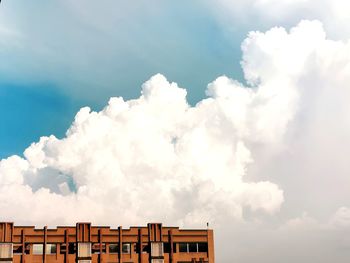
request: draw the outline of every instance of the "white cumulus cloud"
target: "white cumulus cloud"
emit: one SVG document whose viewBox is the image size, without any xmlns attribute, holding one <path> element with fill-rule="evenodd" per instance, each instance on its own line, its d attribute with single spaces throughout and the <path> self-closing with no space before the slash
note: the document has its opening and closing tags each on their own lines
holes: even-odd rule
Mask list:
<svg viewBox="0 0 350 263">
<path fill-rule="evenodd" d="M 342 262 L 349 257 L 349 250 L 343 249 L 347 241 L 342 235 L 349 230 L 350 184 L 348 158 L 350 123 L 349 93 L 350 73 L 350 42 L 330 40 L 319 21 L 303 21 L 290 30 L 278 26 L 265 32 L 251 32 L 242 45 L 243 57 L 241 63 L 248 87 L 223 75 L 210 83 L 206 91 L 208 97 L 192 107 L 186 102 L 186 90 L 158 74 L 143 84 L 140 98 L 126 101 L 122 98 L 112 98 L 103 110 L 96 112 L 87 107 L 80 109 L 64 138 L 44 137 L 26 149 L 23 158 L 13 156 L 0 161 L 0 208 L 3 220 L 31 223 L 71 223 L 78 220 L 87 220 L 102 224 L 138 224 L 149 221 L 161 221 L 167 224 L 177 224 L 189 226 L 204 226 L 207 221 L 213 222 L 216 229 L 218 262 L 230 262 L 234 259 L 255 262 L 262 257 L 268 262 L 330 262 L 328 254 L 333 255 L 332 262 Z M 232 258 L 231 244 L 236 252 Z M 305 248 L 312 243 L 310 250 Z"/>
<path fill-rule="evenodd" d="M 168 81 L 160 74 L 154 76 L 142 86 L 142 95 L 138 99 L 125 101 L 121 98 L 112 98 L 107 106 L 100 112 L 92 112 L 87 106 L 79 111 L 65 138 L 43 137 L 38 143 L 34 143 L 24 151 L 25 158 L 11 157 L 1 161 L 1 205 L 10 218 L 19 218 L 17 206 L 8 200 L 10 190 L 14 195 L 25 196 L 25 203 L 18 202 L 28 214 L 25 220 L 42 222 L 57 219 L 56 209 L 62 207 L 71 214 L 63 220 L 68 223 L 73 218 L 87 217 L 97 221 L 103 220 L 111 221 L 118 215 L 120 221 L 129 223 L 155 219 L 165 221 L 193 224 L 202 224 L 207 221 L 220 221 L 219 213 L 234 219 L 242 219 L 242 207 L 248 207 L 252 210 L 261 210 L 271 213 L 279 209 L 283 199 L 283 192 L 276 184 L 267 181 L 249 182 L 244 180 L 247 164 L 253 161 L 249 149 L 245 144 L 251 138 L 251 134 L 260 134 L 262 142 L 271 127 L 285 125 L 284 116 L 274 120 L 261 113 L 269 110 L 269 100 L 261 101 L 266 89 L 250 90 L 223 76 L 209 85 L 208 94 L 212 93 L 212 97 L 204 100 L 194 107 L 190 107 L 186 101 L 186 91 L 175 84 Z M 258 127 L 251 122 L 252 117 L 263 123 Z M 279 131 L 276 136 L 282 136 Z M 39 219 L 45 213 L 45 218 Z"/>
</svg>

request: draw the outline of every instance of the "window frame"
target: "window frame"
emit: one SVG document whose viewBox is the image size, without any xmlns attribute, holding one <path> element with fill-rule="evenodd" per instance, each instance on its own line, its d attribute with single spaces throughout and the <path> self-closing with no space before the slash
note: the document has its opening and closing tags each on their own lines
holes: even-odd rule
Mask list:
<svg viewBox="0 0 350 263">
<path fill-rule="evenodd" d="M 3 246 L 11 246 L 9 247 L 10 257 L 1 257 L 1 259 L 12 259 L 13 257 L 13 253 L 14 255 L 13 250 L 13 243 L 7 242 L 2 242 L 1 244 L 0 242 L 0 247 Z M 0 254 L 1 256 L 1 252 L 0 250 Z M 1 251 L 1 247 L 0 249 Z M 3 262 L 5 262 L 4 260 Z"/>
<path fill-rule="evenodd" d="M 33 243 L 32 246 L 32 255 L 43 255 L 44 253 L 44 244 L 42 243 Z M 40 246 L 41 248 L 41 252 L 36 250 L 35 248 L 38 248 Z"/>
<path fill-rule="evenodd" d="M 164 255 L 164 243 L 162 242 L 151 242 L 151 247 L 150 252 L 152 257 L 163 257 Z M 155 246 L 160 244 L 161 248 L 158 247 L 156 250 L 154 246 Z M 161 253 L 158 253 L 159 252 Z"/>
<path fill-rule="evenodd" d="M 119 254 L 119 244 L 117 243 L 111 243 L 109 244 L 108 245 L 108 253 L 111 254 Z M 111 252 L 111 246 L 115 246 L 116 248 L 116 252 Z"/>
<path fill-rule="evenodd" d="M 124 254 L 130 254 L 131 252 L 131 243 L 122 243 L 121 253 Z M 124 246 L 128 247 L 128 251 L 126 252 L 124 252 Z"/>
<path fill-rule="evenodd" d="M 47 255 L 56 255 L 57 253 L 57 243 L 48 243 L 46 244 L 45 253 Z M 48 249 L 48 248 L 52 247 L 50 248 L 55 247 L 55 252 L 52 253 L 51 249 L 49 252 Z"/>
<path fill-rule="evenodd" d="M 87 258 L 92 257 L 92 243 L 90 242 L 78 242 L 77 251 L 77 257 L 80 258 Z M 89 245 L 89 249 L 87 249 L 88 253 L 87 255 L 81 255 L 82 252 L 81 251 L 80 246 L 84 246 L 82 245 Z"/>
<path fill-rule="evenodd" d="M 204 242 L 179 242 L 178 245 L 179 253 L 207 253 L 208 251 L 208 243 Z M 193 249 L 194 247 L 193 245 L 195 245 L 195 249 L 197 251 L 190 251 L 190 248 L 191 244 Z M 184 246 L 185 244 L 186 246 L 186 251 L 181 251 L 181 247 L 183 250 Z M 201 252 L 199 248 L 200 248 L 201 246 Z"/>
</svg>

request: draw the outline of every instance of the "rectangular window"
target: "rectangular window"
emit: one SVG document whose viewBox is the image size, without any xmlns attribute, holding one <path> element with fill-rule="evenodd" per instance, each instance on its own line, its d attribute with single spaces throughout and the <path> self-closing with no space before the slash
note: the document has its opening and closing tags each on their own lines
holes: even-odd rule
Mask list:
<svg viewBox="0 0 350 263">
<path fill-rule="evenodd" d="M 75 254 L 76 252 L 76 243 L 72 243 L 74 242 L 68 244 L 68 254 Z"/>
<path fill-rule="evenodd" d="M 64 243 L 60 245 L 60 254 L 65 254 L 67 249 L 66 244 Z"/>
<path fill-rule="evenodd" d="M 91 243 L 78 243 L 78 257 L 91 257 Z"/>
<path fill-rule="evenodd" d="M 162 242 L 152 242 L 151 245 L 151 256 L 154 257 L 159 257 L 164 255 L 163 244 Z"/>
<path fill-rule="evenodd" d="M 109 253 L 114 254 L 119 253 L 119 245 L 117 244 L 109 244 Z"/>
<path fill-rule="evenodd" d="M 170 248 L 170 243 L 163 243 L 164 245 L 164 253 L 170 253 L 171 247 Z"/>
<path fill-rule="evenodd" d="M 43 253 L 43 244 L 33 244 L 33 254 L 36 255 L 42 255 Z"/>
<path fill-rule="evenodd" d="M 164 259 L 152 259 L 151 262 L 154 263 L 164 263 Z"/>
<path fill-rule="evenodd" d="M 188 252 L 197 252 L 197 243 L 188 243 Z"/>
<path fill-rule="evenodd" d="M 131 243 L 130 245 L 130 243 L 123 243 L 122 246 L 122 253 L 127 254 L 131 253 L 130 252 Z"/>
<path fill-rule="evenodd" d="M 198 243 L 198 252 L 208 252 L 208 247 L 207 243 Z"/>
<path fill-rule="evenodd" d="M 46 244 L 46 253 L 47 255 L 52 254 L 56 254 L 57 249 L 57 245 L 55 244 Z"/>
<path fill-rule="evenodd" d="M 207 243 L 201 242 L 197 243 L 193 242 L 189 243 L 178 243 L 179 248 L 179 252 L 183 252 L 188 253 L 188 252 L 192 253 L 203 252 L 208 252 L 208 247 Z"/>
<path fill-rule="evenodd" d="M 102 247 L 102 253 L 106 253 L 106 244 L 104 243 L 100 244 L 102 243 L 94 243 L 92 246 L 92 253 L 95 254 L 100 254 L 100 247 Z"/>
<path fill-rule="evenodd" d="M 25 254 L 30 254 L 30 252 L 31 244 L 29 243 L 25 243 Z"/>
<path fill-rule="evenodd" d="M 179 252 L 188 252 L 188 244 L 186 243 L 181 243 L 177 244 L 179 245 Z"/>
<path fill-rule="evenodd" d="M 12 258 L 13 256 L 13 244 L 11 243 L 0 243 L 0 257 L 1 259 Z"/>
<path fill-rule="evenodd" d="M 19 255 L 22 254 L 23 248 L 24 247 L 20 244 L 14 244 L 13 247 L 13 252 L 15 255 Z"/>
<path fill-rule="evenodd" d="M 147 243 L 147 245 L 142 245 L 142 253 L 149 253 L 150 251 L 150 247 Z"/>
<path fill-rule="evenodd" d="M 91 260 L 78 260 L 78 263 L 91 263 Z"/>
</svg>

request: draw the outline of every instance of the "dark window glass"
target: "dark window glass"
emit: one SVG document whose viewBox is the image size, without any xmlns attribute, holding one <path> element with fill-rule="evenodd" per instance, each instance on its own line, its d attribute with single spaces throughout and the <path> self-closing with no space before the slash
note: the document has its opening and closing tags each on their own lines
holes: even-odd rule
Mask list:
<svg viewBox="0 0 350 263">
<path fill-rule="evenodd" d="M 95 254 L 99 254 L 100 252 L 100 246 L 102 246 L 102 253 L 106 253 L 106 245 L 105 243 L 99 244 L 101 243 L 96 243 L 92 244 L 92 253 Z"/>
<path fill-rule="evenodd" d="M 198 252 L 208 252 L 208 248 L 207 243 L 198 243 Z"/>
<path fill-rule="evenodd" d="M 122 246 L 122 253 L 128 254 L 129 252 L 130 254 L 130 250 L 131 244 L 130 243 L 123 243 Z"/>
<path fill-rule="evenodd" d="M 171 248 L 170 247 L 170 243 L 164 243 L 164 253 L 170 253 Z"/>
<path fill-rule="evenodd" d="M 76 250 L 76 243 L 69 243 L 68 248 L 68 254 L 75 254 Z"/>
<path fill-rule="evenodd" d="M 136 243 L 134 247 L 134 251 L 135 253 L 139 253 L 140 251 L 140 244 L 138 243 Z"/>
<path fill-rule="evenodd" d="M 164 253 L 170 253 L 171 251 L 171 244 L 169 243 L 164 243 Z M 176 253 L 176 245 L 177 244 L 173 243 L 173 253 Z"/>
<path fill-rule="evenodd" d="M 188 243 L 189 248 L 189 252 L 197 252 L 197 243 Z"/>
<path fill-rule="evenodd" d="M 147 245 L 143 245 L 143 247 L 142 252 L 146 253 L 150 253 L 150 247 L 147 243 Z"/>
<path fill-rule="evenodd" d="M 25 254 L 30 254 L 30 243 L 25 243 Z"/>
<path fill-rule="evenodd" d="M 14 244 L 13 247 L 13 253 L 16 254 L 22 254 L 23 249 L 22 245 Z"/>
<path fill-rule="evenodd" d="M 66 249 L 66 244 L 61 244 L 60 247 L 60 254 L 65 254 L 67 247 Z"/>
<path fill-rule="evenodd" d="M 57 250 L 57 244 L 46 244 L 46 254 L 56 254 Z"/>
<path fill-rule="evenodd" d="M 119 253 L 119 245 L 117 244 L 110 244 L 109 247 L 109 253 Z"/>
<path fill-rule="evenodd" d="M 179 243 L 179 252 L 188 252 L 187 245 L 187 243 Z"/>
</svg>

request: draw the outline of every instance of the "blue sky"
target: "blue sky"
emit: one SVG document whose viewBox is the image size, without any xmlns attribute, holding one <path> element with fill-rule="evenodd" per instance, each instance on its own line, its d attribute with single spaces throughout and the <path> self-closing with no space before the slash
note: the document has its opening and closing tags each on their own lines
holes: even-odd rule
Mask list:
<svg viewBox="0 0 350 263">
<path fill-rule="evenodd" d="M 87 105 L 97 110 L 104 106 L 111 96 L 121 96 L 127 99 L 139 97 L 141 84 L 154 74 L 161 73 L 188 90 L 188 102 L 194 104 L 205 96 L 206 85 L 217 77 L 224 74 L 242 80 L 242 73 L 239 63 L 241 54 L 240 44 L 247 32 L 238 28 L 234 35 L 229 35 L 213 16 L 208 8 L 196 1 L 190 3 L 182 1 L 174 3 L 159 4 L 158 9 L 141 3 L 142 11 L 130 4 L 112 5 L 113 11 L 104 13 L 108 7 L 108 3 L 104 6 L 97 6 L 96 16 L 91 16 L 91 12 L 95 12 L 94 7 L 87 4 L 86 17 L 94 20 L 86 21 L 63 4 L 51 2 L 3 1 L 0 12 L 0 23 L 20 36 L 14 37 L 18 43 L 4 43 L 8 51 L 0 53 L 1 66 L 0 71 L 0 110 L 3 116 L 0 134 L 0 158 L 15 154 L 20 154 L 32 142 L 38 140 L 40 136 L 53 134 L 61 138 L 69 126 L 77 110 L 82 106 Z M 127 9 L 124 14 L 119 8 Z"/>
<path fill-rule="evenodd" d="M 70 98 L 60 94 L 60 91 L 47 85 L 31 87 L 29 86 L 17 86 L 8 84 L 1 86 L 0 96 L 1 100 L 2 123 L 0 131 L 1 143 L 1 158 L 15 154 L 22 154 L 24 148 L 33 141 L 37 141 L 41 134 L 54 134 L 59 137 L 63 136 L 68 125 L 71 121 L 79 104 L 72 102 Z"/>
</svg>

